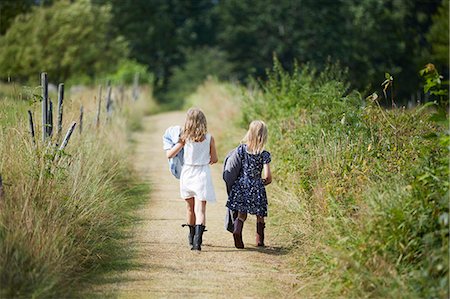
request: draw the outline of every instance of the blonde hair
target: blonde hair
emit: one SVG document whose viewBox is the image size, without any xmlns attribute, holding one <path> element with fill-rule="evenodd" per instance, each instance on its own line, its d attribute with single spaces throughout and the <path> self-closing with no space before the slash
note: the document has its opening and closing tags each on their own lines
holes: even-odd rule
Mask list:
<svg viewBox="0 0 450 299">
<path fill-rule="evenodd" d="M 268 138 L 268 130 L 266 125 L 263 121 L 259 120 L 255 120 L 250 123 L 249 128 L 241 143 L 247 144 L 247 149 L 249 153 L 254 154 L 258 154 L 263 151 Z"/>
<path fill-rule="evenodd" d="M 181 137 L 184 141 L 200 142 L 204 140 L 207 133 L 207 123 L 206 118 L 204 114 L 200 109 L 196 108 L 190 108 L 187 112 L 186 118 L 183 130 Z"/>
</svg>

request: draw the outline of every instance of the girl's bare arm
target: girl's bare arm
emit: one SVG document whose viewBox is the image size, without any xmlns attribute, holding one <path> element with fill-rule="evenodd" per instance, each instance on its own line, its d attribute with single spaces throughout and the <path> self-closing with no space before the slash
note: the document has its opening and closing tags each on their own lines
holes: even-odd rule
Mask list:
<svg viewBox="0 0 450 299">
<path fill-rule="evenodd" d="M 264 164 L 263 167 L 263 179 L 264 185 L 267 185 L 271 183 L 272 181 L 272 177 L 270 168 L 269 164 Z"/>
<path fill-rule="evenodd" d="M 166 154 L 167 158 L 172 158 L 176 156 L 180 151 L 183 147 L 184 145 L 185 144 L 180 142 L 176 144 L 175 144 L 171 149 L 166 151 Z"/>
<path fill-rule="evenodd" d="M 213 164 L 218 162 L 218 158 L 216 149 L 215 142 L 214 138 L 211 135 L 210 150 L 210 164 Z"/>
</svg>

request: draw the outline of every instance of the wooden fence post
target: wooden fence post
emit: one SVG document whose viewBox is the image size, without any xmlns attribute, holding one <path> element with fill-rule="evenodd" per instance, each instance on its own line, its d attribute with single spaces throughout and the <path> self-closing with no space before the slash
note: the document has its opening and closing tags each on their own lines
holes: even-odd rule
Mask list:
<svg viewBox="0 0 450 299">
<path fill-rule="evenodd" d="M 102 87 L 100 84 L 99 88 L 98 97 L 98 104 L 96 118 L 96 127 L 98 128 L 100 124 L 100 115 L 101 107 L 102 91 Z"/>
<path fill-rule="evenodd" d="M 32 112 L 29 109 L 28 111 L 29 121 L 30 131 L 32 138 L 33 144 L 35 145 L 36 143 L 35 138 L 35 134 L 33 120 Z"/>
<path fill-rule="evenodd" d="M 58 110 L 57 129 L 57 143 L 59 142 L 61 137 L 62 131 L 63 110 L 64 88 L 64 83 L 60 83 L 58 87 Z"/>
<path fill-rule="evenodd" d="M 111 116 L 112 112 L 112 100 L 111 98 L 112 88 L 109 82 L 108 84 L 107 92 L 106 105 L 107 117 L 109 118 Z"/>
<path fill-rule="evenodd" d="M 72 134 L 75 128 L 76 124 L 76 122 L 73 122 L 68 130 L 60 147 L 59 150 L 62 151 L 66 146 L 69 141 Z"/>
<path fill-rule="evenodd" d="M 48 135 L 50 138 L 53 134 L 53 104 L 51 100 L 49 98 L 48 114 L 47 115 L 48 121 L 48 125 L 47 129 L 48 131 Z"/>
<path fill-rule="evenodd" d="M 80 136 L 82 134 L 83 124 L 83 107 L 81 104 L 80 110 L 79 125 L 79 132 Z"/>
<path fill-rule="evenodd" d="M 42 95 L 42 134 L 43 142 L 45 142 L 47 138 L 47 127 L 48 121 L 47 117 L 48 107 L 48 80 L 47 73 L 43 72 L 45 73 L 41 73 L 41 77 Z"/>
<path fill-rule="evenodd" d="M 139 85 L 139 73 L 135 73 L 134 77 L 133 84 L 132 96 L 135 102 L 138 99 L 139 95 L 139 89 L 138 91 Z"/>
</svg>

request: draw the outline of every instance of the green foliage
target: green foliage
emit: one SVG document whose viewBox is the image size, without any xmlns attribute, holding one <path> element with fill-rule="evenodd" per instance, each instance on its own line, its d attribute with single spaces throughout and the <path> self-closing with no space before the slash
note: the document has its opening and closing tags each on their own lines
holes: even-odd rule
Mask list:
<svg viewBox="0 0 450 299">
<path fill-rule="evenodd" d="M 119 61 L 128 58 L 125 44 L 128 44 L 130 59 L 147 66 L 149 71 L 154 74 L 156 91 L 171 91 L 168 87 L 175 72 L 185 64 L 191 51 L 208 47 L 226 53 L 226 59 L 232 64 L 231 75 L 245 81 L 249 75 L 264 77 L 266 69 L 271 67 L 273 53 L 277 55 L 283 67 L 293 71 L 295 59 L 302 64 L 306 63 L 318 70 L 324 70 L 330 60 L 348 68 L 348 83 L 363 92 L 380 87 L 373 83 L 382 81 L 380 75 L 388 70 L 396 80 L 395 96 L 398 102 L 403 102 L 418 90 L 421 81 L 414 71 L 429 61 L 434 62 L 447 78 L 448 60 L 448 1 L 438 0 L 419 1 L 399 0 L 344 0 L 326 2 L 307 0 L 296 1 L 286 0 L 213 1 L 209 0 L 115 0 L 39 1 L 40 7 L 35 1 L 21 0 L 16 1 L 6 0 L 1 3 L 3 10 L 0 22 L 10 23 L 18 13 L 30 12 L 25 16 L 20 14 L 0 41 L 0 70 L 4 80 L 10 76 L 24 80 L 44 70 L 55 74 L 58 82 L 72 77 L 74 82 L 86 82 L 93 78 L 116 72 Z"/>
<path fill-rule="evenodd" d="M 134 81 L 135 75 L 137 75 L 140 84 L 148 84 L 152 85 L 154 80 L 153 74 L 149 72 L 147 66 L 146 66 L 135 61 L 126 59 L 127 60 L 121 60 L 115 72 L 107 77 L 107 80 L 111 80 L 111 83 L 116 85 L 121 84 L 131 85 Z"/>
<path fill-rule="evenodd" d="M 163 101 L 170 104 L 175 107 L 181 106 L 184 102 L 186 97 L 195 91 L 195 90 L 209 75 L 221 79 L 226 79 L 229 75 L 231 71 L 231 65 L 226 58 L 225 53 L 215 48 L 206 48 L 190 49 L 185 52 L 186 62 L 180 66 L 175 67 L 172 71 L 173 75 L 168 83 L 166 92 L 160 95 Z"/>
<path fill-rule="evenodd" d="M 354 87 L 365 90 L 375 82 L 380 82 L 379 75 L 388 70 L 398 79 L 398 92 L 409 97 L 411 90 L 415 90 L 420 83 L 414 71 L 424 63 L 422 59 L 423 39 L 430 25 L 431 15 L 442 0 L 429 1 L 389 0 L 384 1 L 372 0 L 358 0 L 332 1 L 325 4 L 321 1 L 295 1 L 283 0 L 274 2 L 270 0 L 254 1 L 245 1 L 232 0 L 219 2 L 217 9 L 220 20 L 219 44 L 229 55 L 231 62 L 235 63 L 235 70 L 242 79 L 249 74 L 263 76 L 266 68 L 270 68 L 272 61 L 272 53 L 276 53 L 284 67 L 292 70 L 294 58 L 303 63 L 309 62 L 315 69 L 324 70 L 327 60 L 338 61 L 349 70 L 349 81 Z"/>
<path fill-rule="evenodd" d="M 294 63 L 293 72 L 286 72 L 276 59 L 273 69 L 267 72 L 267 81 L 259 81 L 255 89 L 247 93 L 243 109 L 243 119 L 245 124 L 254 119 L 262 119 L 268 122 L 270 134 L 268 147 L 273 156 L 274 176 L 284 189 L 291 191 L 293 200 L 281 199 L 272 204 L 272 213 L 291 238 L 291 245 L 300 271 L 307 279 L 302 289 L 308 297 L 387 298 L 443 298 L 448 290 L 448 192 L 449 137 L 441 125 L 431 121 L 436 116 L 429 111 L 430 104 L 410 110 L 398 109 L 386 110 L 381 107 L 376 93 L 363 101 L 359 95 L 348 90 L 345 74 L 338 66 L 328 66 L 324 72 L 317 72 L 309 66 L 300 67 Z M 387 80 L 392 80 L 388 73 Z"/>
<path fill-rule="evenodd" d="M 437 64 L 438 68 L 442 70 L 448 70 L 449 66 L 449 1 L 443 1 L 441 6 L 433 17 L 433 23 L 426 37 L 432 49 L 432 52 L 430 60 Z"/>
<path fill-rule="evenodd" d="M 210 9 L 214 6 L 214 1 L 206 0 L 193 0 L 187 1 L 169 0 L 95 0 L 95 2 L 111 4 L 114 17 L 114 29 L 126 38 L 130 46 L 131 56 L 141 63 L 148 65 L 150 70 L 154 73 L 157 79 L 164 82 L 171 76 L 171 69 L 184 62 L 184 50 L 211 45 L 215 42 L 216 23 Z"/>
<path fill-rule="evenodd" d="M 139 121 L 148 105 L 141 100 L 127 106 L 123 113 L 115 113 L 113 119 L 96 130 L 84 130 L 81 138 L 75 132 L 64 152 L 58 151 L 52 144 L 46 145 L 38 141 L 34 145 L 29 135 L 25 110 L 30 109 L 36 114 L 40 107 L 37 103 L 21 101 L 16 96 L 0 99 L 0 171 L 3 181 L 4 193 L 0 202 L 0 298 L 76 298 L 80 296 L 80 285 L 88 279 L 98 279 L 93 274 L 108 270 L 118 260 L 123 260 L 130 252 L 123 242 L 134 220 L 131 214 L 148 196 L 148 186 L 141 183 L 127 158 L 132 155 L 127 142 L 126 126 L 129 122 L 123 114 L 132 117 L 135 124 Z M 64 117 L 69 118 L 78 116 L 79 102 L 75 106 L 71 97 L 65 100 Z M 95 103 L 91 100 L 96 92 L 92 91 L 84 102 L 86 119 L 94 119 Z M 27 98 L 29 91 L 23 93 L 23 98 Z M 21 95 L 13 90 L 12 94 Z M 84 128 L 90 128 L 87 122 Z"/>
<path fill-rule="evenodd" d="M 65 1 L 56 1 L 52 7 L 34 7 L 30 13 L 18 16 L 4 36 L 0 37 L 0 76 L 4 79 L 11 77 L 17 80 L 30 80 L 43 71 L 50 73 L 56 82 L 61 82 L 71 77 L 78 76 L 86 76 L 93 78 L 95 74 L 107 72 L 114 69 L 117 61 L 127 55 L 127 46 L 122 37 L 113 38 L 109 35 L 111 18 L 110 7 L 93 5 L 89 0 Z"/>
<path fill-rule="evenodd" d="M 448 106 L 449 102 L 448 91 L 448 81 L 442 81 L 443 77 L 439 73 L 433 64 L 428 63 L 424 69 L 420 70 L 419 74 L 425 80 L 424 85 L 424 92 L 429 94 L 433 96 L 437 101 L 444 109 Z"/>
<path fill-rule="evenodd" d="M 1 14 L 0 23 L 0 35 L 5 34 L 11 23 L 18 14 L 24 13 L 30 10 L 32 6 L 35 2 L 34 0 L 4 0 L 0 2 L 0 10 Z"/>
</svg>

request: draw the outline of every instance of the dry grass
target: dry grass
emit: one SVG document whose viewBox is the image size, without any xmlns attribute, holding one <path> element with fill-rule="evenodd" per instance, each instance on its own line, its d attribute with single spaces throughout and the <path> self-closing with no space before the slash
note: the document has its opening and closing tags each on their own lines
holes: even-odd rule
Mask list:
<svg viewBox="0 0 450 299">
<path fill-rule="evenodd" d="M 41 143 L 40 128 L 36 129 L 37 145 L 33 144 L 29 132 L 25 108 L 32 108 L 35 119 L 40 119 L 40 103 L 27 107 L 21 102 L 18 109 L 12 109 L 5 113 L 14 113 L 16 121 L 0 127 L 0 170 L 4 184 L 4 194 L 0 209 L 0 294 L 4 297 L 46 297 L 75 296 L 74 287 L 93 270 L 110 261 L 111 257 L 118 253 L 117 243 L 123 226 L 130 221 L 129 213 L 142 199 L 142 186 L 133 172 L 128 158 L 131 153 L 128 141 L 128 131 L 130 124 L 126 117 L 127 114 L 139 118 L 152 101 L 148 90 L 136 104 L 126 98 L 120 105 L 124 109 L 117 109 L 108 121 L 105 117 L 104 110 L 99 128 L 95 126 L 96 100 L 96 90 L 87 89 L 78 93 L 67 94 L 64 106 L 64 133 L 72 121 L 78 122 L 80 105 L 84 107 L 83 133 L 79 134 L 79 125 L 64 152 L 59 152 L 53 144 L 58 141 L 54 138 L 50 144 Z M 5 107 L 18 108 L 10 99 L 3 99 Z"/>
<path fill-rule="evenodd" d="M 363 107 L 359 96 L 355 93 L 342 98 L 342 86 L 338 81 L 316 86 L 307 80 L 312 76 L 306 73 L 298 77 L 281 76 L 283 82 L 278 82 L 276 78 L 264 85 L 264 93 L 250 92 L 217 96 L 215 90 L 227 91 L 215 82 L 206 82 L 193 98 L 211 120 L 211 130 L 226 131 L 223 135 L 227 140 L 223 154 L 239 141 L 245 129 L 240 128 L 240 119 L 263 118 L 269 125 L 269 139 L 268 150 L 273 154 L 272 165 L 275 184 L 269 188 L 269 223 L 272 232 L 277 231 L 279 238 L 291 250 L 288 255 L 302 282 L 297 291 L 301 298 L 387 298 L 446 297 L 448 285 L 448 227 L 445 223 L 448 213 L 448 136 L 441 125 L 430 120 L 438 117 L 425 106 L 409 110 L 400 109 L 386 110 L 370 102 Z M 230 104 L 234 110 L 226 112 Z M 292 88 L 282 89 L 292 84 Z M 448 114 L 445 118 L 448 125 Z"/>
<path fill-rule="evenodd" d="M 187 99 L 186 107 L 195 106 L 203 110 L 207 118 L 209 132 L 213 135 L 215 139 L 223 142 L 216 142 L 220 160 L 223 160 L 227 152 L 239 144 L 245 133 L 246 128 L 240 128 L 241 112 L 242 91 L 237 85 L 220 83 L 215 80 L 210 78 L 197 88 L 197 91 Z"/>
</svg>

